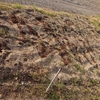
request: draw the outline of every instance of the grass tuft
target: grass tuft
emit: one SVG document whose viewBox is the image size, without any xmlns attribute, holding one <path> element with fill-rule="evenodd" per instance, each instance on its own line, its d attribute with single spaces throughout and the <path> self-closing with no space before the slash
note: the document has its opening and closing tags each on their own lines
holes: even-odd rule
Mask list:
<svg viewBox="0 0 100 100">
<path fill-rule="evenodd" d="M 24 7 L 23 6 L 19 4 L 14 4 L 14 8 L 20 9 Z"/>
<path fill-rule="evenodd" d="M 92 17 L 89 17 L 89 21 L 94 25 L 97 31 L 100 30 L 100 15 Z"/>
</svg>

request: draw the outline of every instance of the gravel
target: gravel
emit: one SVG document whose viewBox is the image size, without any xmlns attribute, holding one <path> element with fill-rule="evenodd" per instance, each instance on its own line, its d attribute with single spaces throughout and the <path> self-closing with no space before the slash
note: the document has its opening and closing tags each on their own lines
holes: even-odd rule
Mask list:
<svg viewBox="0 0 100 100">
<path fill-rule="evenodd" d="M 100 0 L 0 0 L 0 1 L 5 2 L 18 3 L 28 5 L 35 5 L 41 7 L 48 8 L 59 11 L 66 11 L 70 13 L 80 14 L 91 15 L 100 14 Z"/>
</svg>

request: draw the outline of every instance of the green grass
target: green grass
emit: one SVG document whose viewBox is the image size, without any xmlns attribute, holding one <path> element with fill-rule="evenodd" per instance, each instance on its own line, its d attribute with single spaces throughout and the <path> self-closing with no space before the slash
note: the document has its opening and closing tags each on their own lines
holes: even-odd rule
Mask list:
<svg viewBox="0 0 100 100">
<path fill-rule="evenodd" d="M 92 85 L 100 85 L 100 81 L 93 79 L 90 80 L 90 81 Z"/>
<path fill-rule="evenodd" d="M 0 28 L 0 36 L 5 34 L 5 36 L 8 32 L 9 31 L 5 28 Z"/>
<path fill-rule="evenodd" d="M 30 6 L 27 6 L 19 4 L 14 4 L 8 3 L 0 2 L 0 9 L 3 10 L 8 10 L 6 11 L 14 9 L 19 9 L 30 8 Z"/>
<path fill-rule="evenodd" d="M 49 93 L 47 93 L 46 98 L 48 98 L 54 100 L 59 100 L 59 94 L 58 96 L 57 92 L 53 91 Z"/>
<path fill-rule="evenodd" d="M 100 15 L 97 15 L 97 18 L 100 19 Z"/>
<path fill-rule="evenodd" d="M 14 7 L 19 9 L 23 8 L 23 6 L 19 4 L 15 4 Z"/>
<path fill-rule="evenodd" d="M 78 70 L 76 71 L 84 72 L 84 70 L 83 66 L 82 66 L 78 64 L 73 64 L 73 66 L 76 66 L 74 67 Z"/>
</svg>

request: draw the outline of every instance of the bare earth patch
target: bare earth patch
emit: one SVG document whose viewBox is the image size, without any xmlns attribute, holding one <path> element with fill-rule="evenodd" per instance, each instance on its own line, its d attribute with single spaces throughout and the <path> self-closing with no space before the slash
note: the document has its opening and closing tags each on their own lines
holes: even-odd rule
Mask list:
<svg viewBox="0 0 100 100">
<path fill-rule="evenodd" d="M 0 99 L 19 99 L 46 100 L 85 100 L 100 100 L 100 35 L 98 29 L 97 31 L 94 25 L 90 22 L 88 17 L 76 15 L 72 15 L 68 16 L 64 15 L 52 17 L 47 15 L 40 12 L 35 11 L 34 9 L 17 9 L 5 11 L 3 10 L 0 11 Z M 62 70 L 55 82 L 47 93 L 45 92 L 48 85 L 49 85 L 50 81 L 54 76 L 60 67 L 62 67 Z"/>
</svg>

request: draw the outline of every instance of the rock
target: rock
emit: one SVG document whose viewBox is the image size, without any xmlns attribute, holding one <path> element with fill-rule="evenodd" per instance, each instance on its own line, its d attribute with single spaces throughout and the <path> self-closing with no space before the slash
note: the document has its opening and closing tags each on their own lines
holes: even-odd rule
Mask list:
<svg viewBox="0 0 100 100">
<path fill-rule="evenodd" d="M 13 10 L 12 14 L 15 14 L 22 13 L 22 10 L 18 9 L 14 9 L 16 10 Z"/>
<path fill-rule="evenodd" d="M 35 19 L 39 21 L 40 21 L 44 18 L 41 16 L 36 16 Z"/>
<path fill-rule="evenodd" d="M 34 9 L 26 9 L 26 12 L 34 12 Z"/>
<path fill-rule="evenodd" d="M 99 30 L 96 32 L 100 34 L 100 30 Z"/>
<path fill-rule="evenodd" d="M 2 12 L 0 9 L 0 14 L 1 16 Z"/>
<path fill-rule="evenodd" d="M 4 16 L 0 16 L 1 19 L 7 20 L 9 17 L 5 15 Z"/>
<path fill-rule="evenodd" d="M 2 98 L 2 96 L 4 95 L 0 94 L 0 98 Z"/>
</svg>

